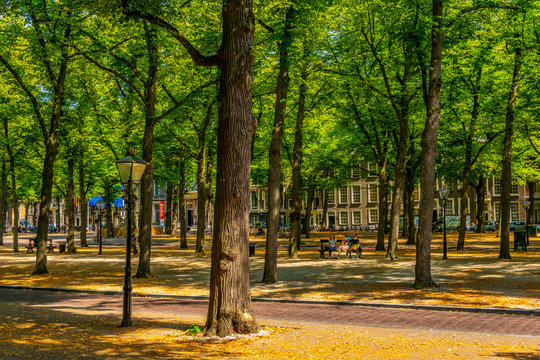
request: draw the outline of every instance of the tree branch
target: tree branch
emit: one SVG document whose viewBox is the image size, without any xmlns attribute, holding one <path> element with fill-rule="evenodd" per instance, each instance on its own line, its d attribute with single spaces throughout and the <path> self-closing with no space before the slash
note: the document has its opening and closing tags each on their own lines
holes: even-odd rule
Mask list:
<svg viewBox="0 0 540 360">
<path fill-rule="evenodd" d="M 151 14 L 145 13 L 139 10 L 134 10 L 130 9 L 129 0 L 122 0 L 122 10 L 124 15 L 128 16 L 132 16 L 149 22 L 160 27 L 165 30 L 170 34 L 186 49 L 196 65 L 209 67 L 212 66 L 218 66 L 220 63 L 219 59 L 217 55 L 207 56 L 202 55 L 189 41 L 189 40 L 182 35 L 180 33 L 174 26 L 166 21 Z"/>
</svg>

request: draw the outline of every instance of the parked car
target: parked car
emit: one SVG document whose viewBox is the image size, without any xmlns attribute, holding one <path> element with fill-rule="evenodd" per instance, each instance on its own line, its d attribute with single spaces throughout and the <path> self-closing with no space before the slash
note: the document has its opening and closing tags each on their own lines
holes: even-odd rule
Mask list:
<svg viewBox="0 0 540 360">
<path fill-rule="evenodd" d="M 512 231 L 525 231 L 526 221 L 514 221 L 510 222 L 509 230 Z"/>
<path fill-rule="evenodd" d="M 496 221 L 493 221 L 487 220 L 485 221 L 484 222 L 484 230 L 487 231 L 497 231 L 498 227 L 498 225 Z M 476 232 L 478 224 L 475 224 L 470 227 L 470 231 L 472 231 Z"/>
<path fill-rule="evenodd" d="M 447 216 L 446 219 L 446 230 L 449 231 L 455 230 L 458 231 L 460 226 L 460 216 Z M 432 226 L 432 231 L 435 232 L 442 232 L 444 229 L 444 219 L 445 218 L 441 217 L 434 222 Z M 466 230 L 469 230 L 470 226 L 469 220 L 467 218 L 466 226 Z"/>
</svg>

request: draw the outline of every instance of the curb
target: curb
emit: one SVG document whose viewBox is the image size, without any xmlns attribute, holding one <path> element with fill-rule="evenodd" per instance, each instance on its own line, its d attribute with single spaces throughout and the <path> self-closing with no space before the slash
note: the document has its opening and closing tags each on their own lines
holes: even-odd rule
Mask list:
<svg viewBox="0 0 540 360">
<path fill-rule="evenodd" d="M 443 306 L 421 305 L 413 305 L 376 302 L 335 301 L 313 300 L 277 299 L 265 298 L 255 298 L 251 298 L 252 302 L 316 305 L 343 306 L 351 306 L 398 309 L 443 311 L 494 314 L 513 315 L 528 316 L 540 316 L 540 310 L 524 309 L 486 308 L 470 307 Z M 96 295 L 119 296 L 123 295 L 123 291 L 90 290 L 65 288 L 19 286 L 0 285 L 0 289 L 43 291 L 91 294 Z M 171 298 L 175 299 L 207 301 L 208 296 L 165 294 L 139 294 L 134 292 L 133 297 L 166 298 Z"/>
</svg>

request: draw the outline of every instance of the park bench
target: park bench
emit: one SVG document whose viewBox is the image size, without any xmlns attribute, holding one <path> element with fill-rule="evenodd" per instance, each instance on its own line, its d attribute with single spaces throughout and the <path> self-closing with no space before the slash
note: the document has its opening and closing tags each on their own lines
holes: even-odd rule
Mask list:
<svg viewBox="0 0 540 360">
<path fill-rule="evenodd" d="M 320 249 L 318 250 L 320 254 L 320 258 L 324 259 L 325 257 L 325 252 L 327 252 L 329 251 L 328 246 L 329 240 L 323 239 L 322 239 L 320 241 Z"/>
<path fill-rule="evenodd" d="M 26 244 L 27 252 L 28 253 L 33 253 L 33 248 L 37 248 L 36 238 L 29 238 L 29 241 L 27 246 Z M 54 247 L 52 241 L 54 239 L 50 238 L 46 240 L 50 241 L 49 242 L 49 245 L 47 245 L 47 253 L 54 253 Z"/>
</svg>

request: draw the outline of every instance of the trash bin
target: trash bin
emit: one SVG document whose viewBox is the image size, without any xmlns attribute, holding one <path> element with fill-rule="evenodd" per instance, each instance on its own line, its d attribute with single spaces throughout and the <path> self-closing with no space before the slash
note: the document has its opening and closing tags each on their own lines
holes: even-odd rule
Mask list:
<svg viewBox="0 0 540 360">
<path fill-rule="evenodd" d="M 59 246 L 59 253 L 63 253 L 66 252 L 66 243 L 60 243 Z"/>
<path fill-rule="evenodd" d="M 514 234 L 514 251 L 527 251 L 526 232 L 524 231 L 515 231 Z"/>
<path fill-rule="evenodd" d="M 249 257 L 255 256 L 255 245 L 253 244 L 249 244 Z"/>
</svg>

